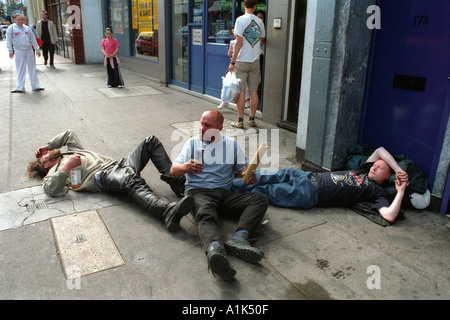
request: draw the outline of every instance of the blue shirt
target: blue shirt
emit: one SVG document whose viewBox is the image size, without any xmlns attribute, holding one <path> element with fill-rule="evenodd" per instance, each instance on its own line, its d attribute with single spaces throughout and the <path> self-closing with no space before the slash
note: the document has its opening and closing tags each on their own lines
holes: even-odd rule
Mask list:
<svg viewBox="0 0 450 320">
<path fill-rule="evenodd" d="M 220 134 L 219 140 L 214 142 L 202 142 L 198 136 L 192 138 L 185 143 L 179 155 L 173 162 L 183 164 L 194 158 L 195 150 L 200 148 L 204 148 L 203 172 L 196 174 L 186 173 L 186 194 L 191 189 L 201 188 L 210 189 L 221 189 L 230 190 L 234 179 L 234 172 L 240 172 L 248 165 L 248 161 L 243 151 L 235 139 Z"/>
</svg>

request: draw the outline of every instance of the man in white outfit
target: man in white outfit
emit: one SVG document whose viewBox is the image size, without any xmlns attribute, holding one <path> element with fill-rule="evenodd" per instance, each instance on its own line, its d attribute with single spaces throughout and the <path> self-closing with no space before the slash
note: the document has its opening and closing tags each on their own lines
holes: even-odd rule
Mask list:
<svg viewBox="0 0 450 320">
<path fill-rule="evenodd" d="M 18 82 L 17 87 L 11 92 L 16 93 L 21 93 L 25 91 L 25 84 L 27 68 L 31 86 L 33 91 L 37 91 L 44 90 L 39 83 L 36 70 L 36 63 L 33 48 L 34 47 L 37 57 L 40 57 L 40 50 L 35 37 L 30 28 L 24 24 L 25 20 L 24 16 L 20 14 L 16 14 L 14 17 L 15 21 L 6 31 L 7 47 L 8 52 L 11 59 L 15 58 L 16 69 Z"/>
</svg>

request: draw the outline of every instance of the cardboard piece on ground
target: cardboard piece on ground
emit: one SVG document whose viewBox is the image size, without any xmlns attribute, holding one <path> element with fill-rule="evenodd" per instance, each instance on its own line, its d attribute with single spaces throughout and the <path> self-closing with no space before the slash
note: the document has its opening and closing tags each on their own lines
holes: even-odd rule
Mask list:
<svg viewBox="0 0 450 320">
<path fill-rule="evenodd" d="M 97 272 L 124 265 L 125 263 L 109 233 L 103 221 L 97 211 L 88 211 L 80 213 L 50 219 L 54 235 L 56 247 L 66 279 L 74 279 Z"/>
</svg>

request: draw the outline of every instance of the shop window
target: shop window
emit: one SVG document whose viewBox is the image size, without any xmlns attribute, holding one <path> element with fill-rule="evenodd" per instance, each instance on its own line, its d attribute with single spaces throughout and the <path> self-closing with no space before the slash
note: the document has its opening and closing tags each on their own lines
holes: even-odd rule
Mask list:
<svg viewBox="0 0 450 320">
<path fill-rule="evenodd" d="M 140 58 L 158 61 L 159 54 L 158 41 L 158 0 L 132 0 L 132 24 L 134 44 L 134 55 Z"/>
<path fill-rule="evenodd" d="M 192 16 L 193 14 L 192 21 L 194 23 L 203 23 L 203 0 L 193 0 L 193 9 Z"/>
<path fill-rule="evenodd" d="M 130 27 L 129 18 L 129 10 L 128 1 L 118 0 L 110 0 L 109 5 L 109 14 L 110 26 L 113 30 L 114 36 L 119 42 L 120 46 L 120 50 L 119 54 L 125 55 L 129 55 L 132 51 L 130 47 L 130 40 L 129 25 Z"/>
<path fill-rule="evenodd" d="M 58 42 L 58 47 L 57 49 L 59 54 L 63 54 L 65 58 L 73 59 L 72 54 L 71 42 L 70 29 L 68 22 L 67 3 L 65 2 L 61 2 L 60 19 L 60 23 L 55 23 L 57 28 L 59 37 Z"/>
<path fill-rule="evenodd" d="M 208 43 L 229 43 L 233 38 L 231 32 L 232 22 L 232 1 L 220 1 L 208 0 Z"/>
<path fill-rule="evenodd" d="M 188 4 L 187 0 L 174 0 L 172 3 L 172 28 L 173 32 L 172 43 L 172 59 L 173 73 L 172 78 L 176 81 L 187 83 L 188 73 Z"/>
</svg>

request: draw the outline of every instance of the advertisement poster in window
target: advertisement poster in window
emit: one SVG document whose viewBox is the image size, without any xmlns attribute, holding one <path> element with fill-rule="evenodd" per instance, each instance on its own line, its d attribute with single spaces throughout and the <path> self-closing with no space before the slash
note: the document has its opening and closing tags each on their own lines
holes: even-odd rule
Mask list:
<svg viewBox="0 0 450 320">
<path fill-rule="evenodd" d="M 122 17 L 123 9 L 122 0 L 112 0 L 111 5 L 112 3 L 111 15 L 112 27 L 115 34 L 124 34 L 123 16 Z"/>
<path fill-rule="evenodd" d="M 158 7 L 157 0 L 132 0 L 133 31 L 136 36 L 135 45 L 135 52 L 136 57 L 153 60 L 158 59 Z"/>
</svg>

